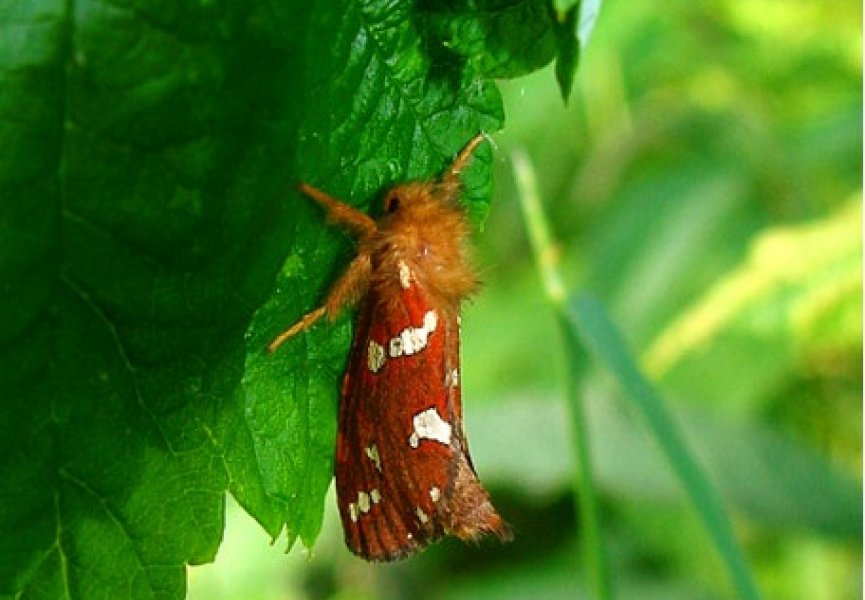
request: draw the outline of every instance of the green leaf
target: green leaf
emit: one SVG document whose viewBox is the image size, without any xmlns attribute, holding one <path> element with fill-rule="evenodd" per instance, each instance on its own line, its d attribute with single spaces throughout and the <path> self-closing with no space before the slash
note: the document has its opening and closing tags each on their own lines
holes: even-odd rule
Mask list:
<svg viewBox="0 0 865 600">
<path fill-rule="evenodd" d="M 0 319 L 2 414 L 0 480 L 0 591 L 35 597 L 181 597 L 185 586 L 184 564 L 211 560 L 221 539 L 224 495 L 231 479 L 222 441 L 226 432 L 243 424 L 244 410 L 234 393 L 243 359 L 243 333 L 252 310 L 267 296 L 280 256 L 267 246 L 273 224 L 260 218 L 276 206 L 275 182 L 287 172 L 254 158 L 286 151 L 278 128 L 266 124 L 278 107 L 278 87 L 249 85 L 265 73 L 246 64 L 251 54 L 270 61 L 288 51 L 269 31 L 253 31 L 257 6 L 187 5 L 163 12 L 158 6 L 28 1 L 0 4 L 0 78 L 4 91 L 0 109 L 0 165 L 0 273 L 3 279 Z M 285 75 L 267 70 L 277 83 Z M 299 27 L 283 20 L 272 25 Z"/>
<path fill-rule="evenodd" d="M 426 0 L 418 3 L 419 18 L 418 23 L 426 50 L 443 61 L 465 64 L 468 69 L 486 77 L 507 78 L 528 74 L 556 60 L 556 75 L 564 100 L 568 99 L 578 63 L 580 47 L 586 43 L 600 4 L 600 0 L 573 3 L 563 8 L 551 0 L 479 0 L 472 2 L 465 0 Z"/>
<path fill-rule="evenodd" d="M 692 455 L 672 418 L 666 410 L 660 397 L 639 371 L 615 328 L 600 303 L 590 297 L 578 297 L 566 310 L 565 316 L 582 340 L 590 354 L 608 369 L 646 419 L 651 431 L 709 533 L 728 570 L 740 597 L 757 600 L 760 596 L 750 570 L 732 531 L 732 527 L 720 501 L 704 472 Z"/>
<path fill-rule="evenodd" d="M 558 51 L 555 66 L 555 75 L 564 101 L 567 102 L 570 96 L 579 59 L 580 47 L 576 34 L 576 21 L 579 3 L 563 13 L 559 13 L 559 17 L 555 27 L 555 33 Z"/>
<path fill-rule="evenodd" d="M 601 0 L 577 0 L 573 2 L 560 1 L 554 2 L 557 17 L 554 27 L 557 49 L 555 68 L 555 73 L 562 97 L 566 103 L 569 99 L 580 58 L 580 50 L 586 46 L 598 12 Z"/>
<path fill-rule="evenodd" d="M 447 60 L 465 63 L 473 70 L 488 77 L 513 77 L 526 74 L 549 63 L 555 55 L 556 43 L 553 31 L 555 21 L 549 0 L 480 0 L 473 2 L 466 0 L 427 0 L 419 3 L 421 19 L 419 23 L 427 48 Z"/>
<path fill-rule="evenodd" d="M 229 490 L 274 538 L 284 528 L 310 545 L 319 531 L 324 495 L 331 478 L 337 383 L 349 337 L 347 316 L 333 328 L 319 326 L 270 357 L 261 352 L 271 336 L 317 303 L 350 253 L 347 238 L 327 226 L 316 207 L 293 191 L 295 182 L 307 181 L 366 210 L 393 182 L 436 176 L 474 133 L 500 129 L 503 119 L 498 92 L 474 61 L 450 62 L 420 34 L 424 10 L 407 1 L 370 0 L 313 7 L 308 3 L 208 2 L 22 0 L 0 3 L 0 362 L 0 451 L 0 592 L 34 597 L 182 597 L 185 565 L 212 560 L 222 536 L 224 493 Z M 479 224 L 489 205 L 491 149 L 484 144 L 465 173 L 465 208 Z M 517 73 L 527 65 L 517 53 L 501 63 L 506 72 Z"/>
<path fill-rule="evenodd" d="M 559 323 L 564 341 L 565 356 L 570 367 L 567 385 L 567 396 L 572 434 L 571 444 L 575 451 L 578 465 L 574 487 L 577 492 L 577 509 L 583 529 L 583 556 L 587 564 L 586 570 L 590 577 L 595 598 L 599 600 L 608 600 L 612 597 L 610 572 L 601 533 L 597 495 L 589 435 L 587 408 L 580 389 L 580 383 L 587 361 L 586 352 L 574 328 L 565 314 L 560 313 Z"/>
</svg>

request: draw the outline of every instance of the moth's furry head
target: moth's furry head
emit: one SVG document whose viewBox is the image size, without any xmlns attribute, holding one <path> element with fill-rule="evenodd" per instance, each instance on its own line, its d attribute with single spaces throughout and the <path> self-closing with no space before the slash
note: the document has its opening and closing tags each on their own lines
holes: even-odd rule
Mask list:
<svg viewBox="0 0 865 600">
<path fill-rule="evenodd" d="M 409 266 L 419 285 L 448 304 L 456 303 L 476 289 L 478 282 L 469 258 L 468 243 L 470 228 L 464 212 L 441 186 L 435 183 L 413 182 L 395 187 L 386 194 L 383 205 L 384 213 L 377 223 L 378 231 L 372 240 L 370 250 L 376 284 L 399 294 L 399 264 L 402 260 Z"/>
</svg>

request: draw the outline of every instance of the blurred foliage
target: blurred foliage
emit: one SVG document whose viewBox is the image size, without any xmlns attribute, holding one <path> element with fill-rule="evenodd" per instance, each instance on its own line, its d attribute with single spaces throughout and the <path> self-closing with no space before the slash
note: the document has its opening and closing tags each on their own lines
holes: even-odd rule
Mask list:
<svg viewBox="0 0 865 600">
<path fill-rule="evenodd" d="M 573 461 L 562 398 L 564 363 L 561 342 L 530 261 L 508 158 L 512 147 L 524 147 L 534 160 L 570 287 L 589 289 L 601 296 L 676 410 L 682 426 L 732 511 L 737 529 L 766 598 L 842 600 L 861 597 L 861 167 L 862 163 L 861 4 L 795 0 L 676 2 L 664 6 L 641 0 L 604 4 L 581 64 L 570 106 L 564 109 L 549 70 L 502 85 L 507 126 L 498 140 L 496 202 L 477 244 L 486 289 L 466 311 L 464 353 L 467 427 L 478 469 L 519 533 L 513 545 L 474 548 L 447 541 L 404 565 L 368 566 L 346 555 L 331 507 L 310 563 L 298 554 L 272 562 L 268 576 L 239 559 L 261 548 L 264 534 L 235 550 L 235 531 L 256 526 L 235 510 L 216 564 L 191 570 L 190 595 L 194 598 L 254 598 L 253 590 L 280 589 L 261 598 L 572 598 L 584 593 L 571 489 Z M 603 528 L 618 598 L 729 598 L 732 593 L 708 541 L 632 409 L 623 404 L 608 377 L 588 371 L 582 385 L 589 405 Z"/>
</svg>

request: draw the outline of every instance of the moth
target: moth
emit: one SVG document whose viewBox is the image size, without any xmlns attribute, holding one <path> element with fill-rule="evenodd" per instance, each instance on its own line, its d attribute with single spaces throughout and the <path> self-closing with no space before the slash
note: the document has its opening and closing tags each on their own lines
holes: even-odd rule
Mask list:
<svg viewBox="0 0 865 600">
<path fill-rule="evenodd" d="M 488 533 L 511 540 L 511 529 L 494 508 L 473 467 L 463 429 L 459 346 L 461 301 L 478 289 L 478 279 L 467 255 L 470 226 L 457 201 L 461 189 L 460 174 L 485 136 L 478 134 L 462 149 L 439 182 L 410 182 L 393 188 L 384 196 L 383 215 L 377 220 L 309 185 L 302 183 L 298 188 L 321 205 L 333 223 L 357 234 L 358 254 L 330 290 L 322 306 L 308 313 L 269 344 L 270 352 L 326 315 L 332 320 L 343 310 L 358 305 L 351 351 L 341 386 L 336 447 L 335 474 L 338 504 L 348 549 L 369 561 L 390 561 L 405 558 L 447 534 L 471 542 Z"/>
</svg>

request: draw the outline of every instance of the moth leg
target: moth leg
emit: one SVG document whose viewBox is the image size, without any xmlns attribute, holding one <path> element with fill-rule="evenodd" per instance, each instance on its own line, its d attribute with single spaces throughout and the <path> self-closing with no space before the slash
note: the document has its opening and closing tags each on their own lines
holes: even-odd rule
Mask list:
<svg viewBox="0 0 865 600">
<path fill-rule="evenodd" d="M 357 256 L 338 280 L 334 283 L 329 292 L 324 304 L 328 317 L 332 320 L 336 318 L 343 308 L 354 306 L 366 293 L 368 289 L 372 271 L 371 259 L 369 254 L 364 253 Z"/>
<path fill-rule="evenodd" d="M 276 351 L 280 345 L 295 335 L 311 327 L 321 316 L 325 314 L 326 308 L 324 305 L 306 314 L 298 321 L 281 333 L 270 342 L 267 347 L 267 352 L 272 353 Z"/>
<path fill-rule="evenodd" d="M 460 174 L 467 164 L 478 145 L 486 138 L 486 134 L 481 132 L 469 141 L 457 156 L 451 166 L 443 177 L 440 187 L 442 197 L 450 200 L 454 198 L 461 187 Z"/>
<path fill-rule="evenodd" d="M 298 186 L 299 190 L 319 203 L 327 212 L 329 220 L 337 224 L 355 232 L 363 239 L 369 239 L 377 230 L 375 221 L 366 214 L 347 204 L 308 184 L 301 182 Z"/>
<path fill-rule="evenodd" d="M 325 314 L 332 320 L 345 308 L 355 305 L 365 294 L 368 289 L 372 266 L 369 254 L 362 254 L 355 258 L 343 274 L 332 287 L 323 305 L 306 314 L 298 321 L 274 338 L 267 347 L 268 352 L 272 353 L 288 339 L 308 329 Z"/>
</svg>

